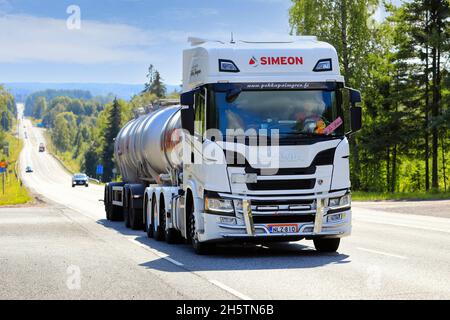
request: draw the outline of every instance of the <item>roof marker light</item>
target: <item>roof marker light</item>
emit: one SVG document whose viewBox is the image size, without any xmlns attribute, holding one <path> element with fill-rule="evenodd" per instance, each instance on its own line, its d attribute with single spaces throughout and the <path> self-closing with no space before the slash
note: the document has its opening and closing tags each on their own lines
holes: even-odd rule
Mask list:
<svg viewBox="0 0 450 320">
<path fill-rule="evenodd" d="M 222 72 L 232 72 L 236 73 L 241 71 L 239 69 L 233 61 L 229 60 L 219 59 L 219 71 Z"/>
<path fill-rule="evenodd" d="M 332 69 L 332 60 L 330 59 L 323 59 L 319 60 L 313 70 L 315 72 L 331 71 Z"/>
</svg>

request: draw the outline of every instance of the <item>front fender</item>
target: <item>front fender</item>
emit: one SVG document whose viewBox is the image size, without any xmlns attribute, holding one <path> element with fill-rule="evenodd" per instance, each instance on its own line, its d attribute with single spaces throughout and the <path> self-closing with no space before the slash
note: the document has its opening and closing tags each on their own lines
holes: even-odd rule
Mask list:
<svg viewBox="0 0 450 320">
<path fill-rule="evenodd" d="M 186 190 L 186 192 L 190 190 L 192 194 L 193 197 L 194 213 L 196 224 L 198 234 L 199 233 L 203 233 L 204 231 L 204 218 L 203 216 L 204 208 L 203 189 L 200 187 L 198 185 L 194 180 L 188 180 Z M 187 201 L 187 198 L 184 200 Z"/>
</svg>

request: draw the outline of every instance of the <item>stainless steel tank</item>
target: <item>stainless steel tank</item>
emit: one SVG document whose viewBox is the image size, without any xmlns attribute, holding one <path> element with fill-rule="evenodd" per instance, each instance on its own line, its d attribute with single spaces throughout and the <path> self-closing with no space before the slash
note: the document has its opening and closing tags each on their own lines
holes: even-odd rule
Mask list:
<svg viewBox="0 0 450 320">
<path fill-rule="evenodd" d="M 160 174 L 168 173 L 171 169 L 175 169 L 181 165 L 181 138 L 180 131 L 181 127 L 180 110 L 181 106 L 172 106 L 157 110 L 147 115 L 142 116 L 127 123 L 121 130 L 115 140 L 114 155 L 115 159 L 120 171 L 124 182 L 140 182 L 147 181 L 157 182 Z"/>
</svg>

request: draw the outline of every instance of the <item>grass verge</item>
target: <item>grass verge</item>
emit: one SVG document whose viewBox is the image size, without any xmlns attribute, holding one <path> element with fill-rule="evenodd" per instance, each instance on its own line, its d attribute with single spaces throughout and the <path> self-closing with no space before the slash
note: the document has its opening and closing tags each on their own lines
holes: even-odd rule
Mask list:
<svg viewBox="0 0 450 320">
<path fill-rule="evenodd" d="M 13 205 L 24 204 L 32 200 L 28 192 L 21 182 L 15 174 L 15 170 L 18 159 L 23 146 L 23 142 L 15 137 L 9 133 L 5 133 L 5 141 L 9 143 L 9 147 L 10 155 L 9 157 L 4 156 L 0 159 L 5 159 L 9 165 L 8 169 L 8 173 L 5 177 L 5 185 L 4 192 L 3 194 L 2 181 L 3 178 L 0 173 L 0 206 Z"/>
<path fill-rule="evenodd" d="M 370 192 L 352 191 L 352 200 L 357 201 L 370 201 L 393 200 L 442 200 L 446 199 L 450 200 L 450 191 L 444 192 L 431 191 L 427 192 L 422 192 L 400 193 L 384 193 Z"/>
</svg>

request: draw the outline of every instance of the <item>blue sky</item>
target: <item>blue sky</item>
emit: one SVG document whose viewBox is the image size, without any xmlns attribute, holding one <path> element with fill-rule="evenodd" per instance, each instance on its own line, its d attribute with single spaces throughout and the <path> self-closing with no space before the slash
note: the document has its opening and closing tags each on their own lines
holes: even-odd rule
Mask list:
<svg viewBox="0 0 450 320">
<path fill-rule="evenodd" d="M 216 39 L 228 40 L 232 31 L 236 39 L 257 40 L 274 40 L 288 35 L 290 30 L 288 22 L 288 10 L 291 4 L 291 0 L 168 0 L 164 1 L 144 0 L 0 0 L 0 42 L 2 46 L 0 53 L 0 82 L 73 82 L 140 83 L 145 82 L 146 69 L 151 62 L 159 70 L 167 83 L 176 85 L 181 83 L 181 64 L 182 50 L 188 46 L 186 41 L 188 36 L 197 36 Z M 79 6 L 81 14 L 81 29 L 67 29 L 66 22 L 70 15 L 66 11 L 70 5 Z"/>
</svg>

